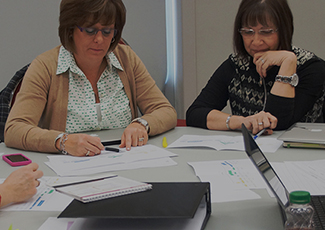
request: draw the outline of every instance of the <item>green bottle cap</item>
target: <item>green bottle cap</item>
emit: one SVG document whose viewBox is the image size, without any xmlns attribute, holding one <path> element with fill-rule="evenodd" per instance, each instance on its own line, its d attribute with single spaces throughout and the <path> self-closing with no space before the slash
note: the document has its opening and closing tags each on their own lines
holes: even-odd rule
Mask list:
<svg viewBox="0 0 325 230">
<path fill-rule="evenodd" d="M 289 196 L 290 200 L 290 203 L 299 204 L 303 204 L 310 203 L 310 193 L 306 191 L 295 191 L 291 192 Z"/>
</svg>

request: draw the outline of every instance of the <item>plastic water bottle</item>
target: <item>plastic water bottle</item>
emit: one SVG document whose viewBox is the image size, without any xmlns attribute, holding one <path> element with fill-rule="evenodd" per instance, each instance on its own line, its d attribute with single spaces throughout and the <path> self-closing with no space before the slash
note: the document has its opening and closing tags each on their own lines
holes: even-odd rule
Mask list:
<svg viewBox="0 0 325 230">
<path fill-rule="evenodd" d="M 309 204 L 310 202 L 310 193 L 305 191 L 293 191 L 295 192 L 291 192 L 289 197 L 290 201 L 290 205 L 286 208 L 285 212 L 286 212 L 287 221 L 285 223 L 285 230 L 314 230 L 315 228 L 314 229 L 313 217 L 314 211 L 313 207 Z"/>
</svg>

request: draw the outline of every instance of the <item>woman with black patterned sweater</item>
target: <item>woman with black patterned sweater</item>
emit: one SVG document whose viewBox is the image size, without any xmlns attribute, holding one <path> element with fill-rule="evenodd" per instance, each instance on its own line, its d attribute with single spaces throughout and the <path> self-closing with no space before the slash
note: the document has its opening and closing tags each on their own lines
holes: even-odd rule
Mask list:
<svg viewBox="0 0 325 230">
<path fill-rule="evenodd" d="M 187 111 L 186 117 L 187 125 L 215 130 L 231 130 L 240 129 L 242 123 L 255 134 L 266 127 L 266 134 L 272 134 L 274 129 L 279 130 L 286 129 L 296 122 L 323 122 L 322 109 L 324 101 L 324 90 L 325 68 L 324 61 L 311 52 L 292 46 L 293 24 L 293 19 L 291 11 L 286 0 L 242 0 L 235 20 L 234 31 L 234 52 L 215 72 L 205 87 Z M 227 114 L 221 111 L 226 105 L 229 99 L 232 114 Z"/>
</svg>

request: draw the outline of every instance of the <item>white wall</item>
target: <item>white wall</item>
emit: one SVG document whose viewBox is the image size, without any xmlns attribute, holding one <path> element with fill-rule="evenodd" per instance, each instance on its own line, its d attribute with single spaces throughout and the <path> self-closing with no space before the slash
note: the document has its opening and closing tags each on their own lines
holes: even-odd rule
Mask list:
<svg viewBox="0 0 325 230">
<path fill-rule="evenodd" d="M 61 0 L 29 0 L 25 1 L 9 0 L 1 0 L 0 3 L 0 61 L 0 68 L 1 72 L 0 79 L 0 90 L 4 88 L 16 71 L 33 60 L 38 55 L 60 44 L 58 33 L 58 28 L 59 6 Z M 163 89 L 166 73 L 166 62 L 165 1 L 161 0 L 123 0 L 127 9 L 127 22 L 122 36 L 123 36 L 142 60 L 160 88 Z"/>
<path fill-rule="evenodd" d="M 216 69 L 229 55 L 232 51 L 232 38 L 233 24 L 240 0 L 182 0 L 183 20 L 183 41 L 184 89 L 183 93 L 184 99 L 184 110 L 186 110 L 200 92 Z M 295 30 L 294 35 L 293 44 L 314 52 L 321 58 L 325 59 L 325 13 L 324 15 L 325 4 L 325 0 L 288 0 L 293 13 Z"/>
<path fill-rule="evenodd" d="M 0 79 L 0 89 L 4 88 L 16 71 L 30 62 L 39 54 L 60 44 L 58 36 L 58 22 L 59 6 L 60 0 L 49 0 L 51 1 L 37 0 L 20 1 L 14 0 L 0 0 L 0 42 L 0 68 L 1 72 Z"/>
</svg>

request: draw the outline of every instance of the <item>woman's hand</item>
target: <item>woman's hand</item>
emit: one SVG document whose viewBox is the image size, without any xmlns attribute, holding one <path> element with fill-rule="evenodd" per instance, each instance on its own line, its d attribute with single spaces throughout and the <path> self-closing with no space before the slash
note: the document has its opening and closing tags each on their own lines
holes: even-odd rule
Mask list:
<svg viewBox="0 0 325 230">
<path fill-rule="evenodd" d="M 296 71 L 297 63 L 297 59 L 296 55 L 292 52 L 281 50 L 277 51 L 269 51 L 257 53 L 254 56 L 253 62 L 256 64 L 256 69 L 261 77 L 266 77 L 267 73 L 266 73 L 268 69 L 272 66 L 276 65 L 280 67 L 278 74 L 284 76 L 292 76 Z M 270 92 L 275 95 L 282 97 L 293 98 L 295 97 L 295 88 L 291 85 L 287 83 L 279 82 L 274 82 L 273 86 Z"/>
<path fill-rule="evenodd" d="M 11 203 L 23 202 L 23 201 L 27 200 L 37 193 L 36 187 L 41 183 L 37 180 L 43 176 L 43 172 L 38 170 L 38 164 L 32 163 L 28 165 L 20 168 L 11 173 L 3 183 L 4 184 L 0 184 L 0 193 L 2 197 L 1 206 L 4 206 Z"/>
<path fill-rule="evenodd" d="M 247 129 L 252 130 L 252 133 L 255 134 L 259 132 L 261 130 L 265 128 L 267 128 L 266 134 L 271 134 L 273 133 L 273 129 L 277 126 L 277 118 L 267 112 L 262 111 L 257 114 L 251 116 L 245 117 L 244 118 L 243 122 Z"/>
<path fill-rule="evenodd" d="M 261 77 L 266 77 L 267 75 L 267 70 L 273 66 L 279 66 L 281 67 L 279 73 L 279 74 L 287 76 L 291 76 L 292 74 L 296 72 L 296 66 L 297 60 L 296 56 L 293 52 L 282 50 L 278 50 L 276 51 L 269 51 L 256 53 L 254 56 L 253 61 L 256 66 L 257 71 Z"/>
<path fill-rule="evenodd" d="M 141 146 L 146 144 L 148 140 L 148 135 L 145 127 L 141 124 L 137 122 L 132 122 L 134 123 L 129 124 L 124 131 L 121 138 L 121 143 L 119 147 L 122 148 L 126 147 L 126 150 L 130 150 L 132 145 L 134 147 L 137 146 Z"/>
<path fill-rule="evenodd" d="M 65 144 L 65 149 L 68 153 L 69 155 L 76 156 L 93 156 L 97 155 L 101 153 L 101 150 L 104 150 L 104 147 L 101 143 L 100 137 L 96 137 L 85 134 L 69 134 L 67 139 L 64 144 Z M 60 148 L 60 140 L 61 139 L 57 140 L 56 146 L 59 150 Z"/>
</svg>

